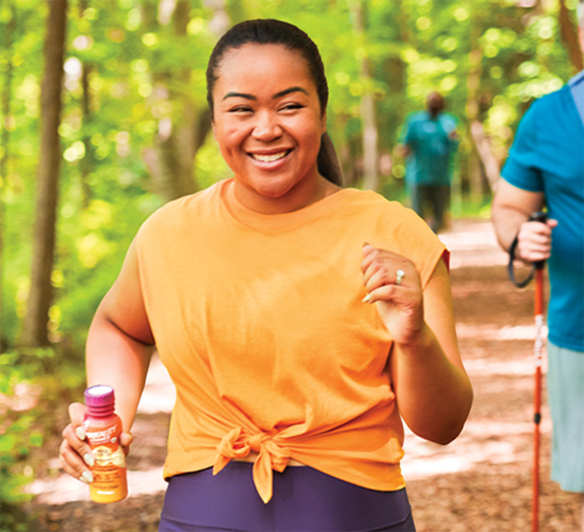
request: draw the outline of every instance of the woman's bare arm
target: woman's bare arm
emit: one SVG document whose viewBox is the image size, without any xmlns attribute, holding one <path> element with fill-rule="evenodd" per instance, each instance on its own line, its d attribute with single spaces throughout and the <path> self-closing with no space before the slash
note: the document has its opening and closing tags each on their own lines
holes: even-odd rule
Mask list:
<svg viewBox="0 0 584 532">
<path fill-rule="evenodd" d="M 86 351 L 87 379 L 88 385 L 103 384 L 109 385 L 115 390 L 116 404 L 116 411 L 122 420 L 124 432 L 119 440 L 127 452 L 132 441 L 130 431 L 144 386 L 151 356 L 153 351 L 154 341 L 147 316 L 140 284 L 138 264 L 134 244 L 129 250 L 119 276 L 100 304 L 89 330 Z M 74 403 L 68 408 L 71 422 L 63 431 L 63 441 L 60 448 L 60 455 L 64 470 L 71 475 L 85 482 L 92 482 L 92 475 L 88 468 L 93 462 L 91 450 L 87 444 L 82 426 L 85 407 L 79 403 Z"/>
<path fill-rule="evenodd" d="M 88 385 L 107 384 L 114 388 L 116 399 L 116 411 L 121 418 L 125 430 L 130 430 L 144 386 L 154 343 L 153 337 L 144 304 L 135 249 L 133 244 L 129 250 L 125 261 L 119 276 L 100 304 L 89 331 L 86 349 L 86 366 Z"/>
<path fill-rule="evenodd" d="M 409 343 L 395 343 L 391 355 L 390 365 L 393 385 L 400 414 L 412 431 L 421 437 L 437 443 L 446 444 L 456 438 L 461 431 L 469 414 L 473 398 L 472 386 L 463 366 L 459 351 L 454 322 L 452 299 L 448 272 L 445 264 L 441 259 L 423 293 L 424 321 L 422 329 Z"/>
<path fill-rule="evenodd" d="M 391 375 L 400 414 L 409 427 L 418 435 L 432 441 L 445 444 L 451 441 L 460 433 L 469 413 L 473 397 L 472 387 L 460 358 L 454 324 L 453 308 L 448 271 L 443 260 L 439 261 L 426 287 L 422 289 L 420 276 L 414 264 L 406 258 L 390 251 L 376 248 L 367 244 L 363 249 L 364 259 L 361 265 L 368 294 L 364 301 L 375 304 L 379 314 L 394 342 L 390 360 Z"/>
</svg>

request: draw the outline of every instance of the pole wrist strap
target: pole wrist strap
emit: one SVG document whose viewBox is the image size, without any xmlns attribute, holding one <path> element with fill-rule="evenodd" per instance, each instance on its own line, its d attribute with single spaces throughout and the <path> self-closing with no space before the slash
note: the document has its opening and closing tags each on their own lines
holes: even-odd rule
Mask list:
<svg viewBox="0 0 584 532">
<path fill-rule="evenodd" d="M 509 260 L 507 268 L 509 278 L 514 285 L 519 288 L 523 288 L 529 284 L 532 279 L 534 274 L 535 266 L 536 265 L 532 266 L 531 270 L 525 279 L 521 281 L 517 281 L 515 277 L 514 270 L 515 251 L 518 243 L 518 234 L 514 239 L 508 251 L 509 256 Z"/>
</svg>

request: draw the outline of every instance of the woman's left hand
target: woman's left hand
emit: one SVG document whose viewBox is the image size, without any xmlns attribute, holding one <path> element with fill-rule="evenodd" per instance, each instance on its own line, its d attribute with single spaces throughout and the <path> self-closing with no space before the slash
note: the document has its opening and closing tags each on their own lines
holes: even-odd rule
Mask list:
<svg viewBox="0 0 584 532">
<path fill-rule="evenodd" d="M 423 294 L 419 275 L 413 263 L 404 257 L 392 252 L 365 244 L 363 248 L 364 258 L 361 267 L 363 274 L 363 281 L 368 293 L 363 302 L 375 304 L 379 313 L 388 331 L 395 342 L 402 345 L 414 342 L 424 327 Z"/>
</svg>

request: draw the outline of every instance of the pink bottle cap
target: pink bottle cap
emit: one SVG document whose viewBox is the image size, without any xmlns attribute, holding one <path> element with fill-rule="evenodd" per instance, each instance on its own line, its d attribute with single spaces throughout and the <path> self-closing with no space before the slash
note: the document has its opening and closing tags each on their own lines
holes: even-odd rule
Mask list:
<svg viewBox="0 0 584 532">
<path fill-rule="evenodd" d="M 115 397 L 113 387 L 106 385 L 95 385 L 86 389 L 84 394 L 85 398 L 85 402 L 88 407 L 109 407 L 113 405 L 115 401 Z"/>
</svg>

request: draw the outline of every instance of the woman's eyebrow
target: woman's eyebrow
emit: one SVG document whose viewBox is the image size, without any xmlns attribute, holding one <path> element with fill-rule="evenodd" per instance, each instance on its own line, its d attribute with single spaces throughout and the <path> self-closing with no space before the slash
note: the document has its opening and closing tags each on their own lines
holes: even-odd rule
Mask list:
<svg viewBox="0 0 584 532">
<path fill-rule="evenodd" d="M 284 90 L 277 93 L 273 95 L 272 99 L 277 99 L 287 95 L 288 94 L 296 92 L 301 92 L 308 95 L 307 91 L 301 87 L 296 86 Z M 254 95 L 245 93 L 233 92 L 229 92 L 224 96 L 223 100 L 230 98 L 243 98 L 249 100 L 256 101 L 257 99 Z"/>
<path fill-rule="evenodd" d="M 277 99 L 294 92 L 302 92 L 307 95 L 309 95 L 307 91 L 301 87 L 295 86 L 277 93 L 271 98 L 276 99 Z"/>
<path fill-rule="evenodd" d="M 254 96 L 250 94 L 234 92 L 229 92 L 224 96 L 223 100 L 234 97 L 237 98 L 242 98 L 250 100 L 256 100 L 258 99 Z"/>
</svg>

